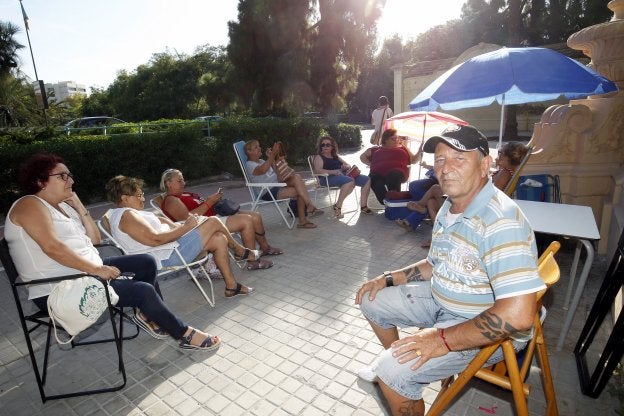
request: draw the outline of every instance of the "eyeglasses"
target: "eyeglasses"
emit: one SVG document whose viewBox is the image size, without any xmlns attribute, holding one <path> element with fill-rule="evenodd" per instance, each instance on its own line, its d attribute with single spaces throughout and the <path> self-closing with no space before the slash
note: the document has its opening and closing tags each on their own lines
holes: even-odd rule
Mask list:
<svg viewBox="0 0 624 416">
<path fill-rule="evenodd" d="M 67 182 L 69 178 L 72 178 L 73 180 L 73 174 L 69 172 L 63 172 L 61 173 L 49 174 L 48 177 L 57 176 L 62 180 L 62 181 Z"/>
<path fill-rule="evenodd" d="M 334 146 L 330 143 L 321 143 L 320 147 L 331 147 Z"/>
<path fill-rule="evenodd" d="M 140 193 L 133 195 L 127 195 L 129 196 L 133 196 L 139 199 L 144 199 L 144 194 L 145 196 L 144 192 L 141 191 Z"/>
</svg>

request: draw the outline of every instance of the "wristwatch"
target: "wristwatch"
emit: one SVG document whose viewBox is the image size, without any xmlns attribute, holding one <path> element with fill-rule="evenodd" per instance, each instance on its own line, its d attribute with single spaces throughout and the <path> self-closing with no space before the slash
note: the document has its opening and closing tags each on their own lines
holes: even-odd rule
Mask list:
<svg viewBox="0 0 624 416">
<path fill-rule="evenodd" d="M 385 276 L 386 287 L 390 287 L 393 286 L 393 277 L 391 272 L 389 271 L 384 271 L 383 274 L 384 278 Z"/>
</svg>

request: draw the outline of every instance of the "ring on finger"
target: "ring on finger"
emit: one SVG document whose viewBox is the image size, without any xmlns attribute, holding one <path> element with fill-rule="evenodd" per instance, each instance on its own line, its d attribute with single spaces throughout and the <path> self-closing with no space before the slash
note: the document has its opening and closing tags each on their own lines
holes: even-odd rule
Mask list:
<svg viewBox="0 0 624 416">
<path fill-rule="evenodd" d="M 415 352 L 415 354 L 418 356 L 416 357 L 420 357 L 422 354 L 421 350 L 417 349 Z"/>
</svg>

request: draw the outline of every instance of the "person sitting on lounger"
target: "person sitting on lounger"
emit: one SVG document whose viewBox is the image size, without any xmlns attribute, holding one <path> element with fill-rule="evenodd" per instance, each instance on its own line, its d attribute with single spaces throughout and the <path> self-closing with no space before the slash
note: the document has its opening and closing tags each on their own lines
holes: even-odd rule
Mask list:
<svg viewBox="0 0 624 416">
<path fill-rule="evenodd" d="M 318 227 L 308 219 L 323 213 L 323 211 L 317 208 L 312 201 L 303 180 L 299 174 L 293 173 L 286 182 L 287 186 L 283 187 L 275 187 L 269 190 L 275 199 L 297 198 L 298 223 L 296 227 L 310 229 Z M 262 150 L 257 140 L 248 140 L 244 146 L 245 152 L 248 158 L 245 168 L 249 173 L 252 182 L 263 183 L 278 183 L 277 175 L 274 171 L 272 167 L 274 160 L 274 156 L 272 148 L 268 148 L 265 153 L 267 158 L 266 160 L 262 159 Z"/>
<path fill-rule="evenodd" d="M 225 225 L 230 232 L 239 232 L 243 243 L 246 247 L 255 248 L 256 241 L 263 256 L 284 254 L 282 249 L 270 246 L 266 238 L 266 232 L 262 218 L 259 212 L 239 210 L 236 214 L 224 217 L 217 215 L 213 207 L 223 196 L 223 192 L 218 192 L 205 198 L 195 193 L 185 191 L 185 182 L 182 172 L 177 169 L 166 169 L 161 176 L 160 188 L 164 193 L 161 208 L 164 214 L 174 221 L 183 221 L 191 214 L 217 217 Z M 247 270 L 267 269 L 273 266 L 273 262 L 269 259 L 257 258 L 247 262 Z"/>
<path fill-rule="evenodd" d="M 241 285 L 235 279 L 229 262 L 228 247 L 232 247 L 236 258 L 241 259 L 246 256 L 258 259 L 261 253 L 257 250 L 250 250 L 242 246 L 232 238 L 226 227 L 217 218 L 207 218 L 198 226 L 198 215 L 189 215 L 183 224 L 174 223 L 167 218 L 157 216 L 151 212 L 143 210 L 145 201 L 142 189 L 144 182 L 139 179 L 118 175 L 108 181 L 106 188 L 107 198 L 118 207 L 108 212 L 112 237 L 129 253 L 148 253 L 155 257 L 161 267 L 183 266 L 182 261 L 174 251 L 175 246 L 186 262 L 191 262 L 203 252 L 210 251 L 214 254 L 215 261 L 221 272 L 225 282 L 225 297 L 252 294 L 255 289 Z"/>
</svg>

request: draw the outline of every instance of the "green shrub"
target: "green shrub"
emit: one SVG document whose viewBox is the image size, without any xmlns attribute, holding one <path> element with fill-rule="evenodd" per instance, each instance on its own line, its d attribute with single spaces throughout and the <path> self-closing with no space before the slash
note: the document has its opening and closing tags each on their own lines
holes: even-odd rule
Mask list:
<svg viewBox="0 0 624 416">
<path fill-rule="evenodd" d="M 19 165 L 30 155 L 40 152 L 54 153 L 62 157 L 74 175 L 75 181 L 74 189 L 86 204 L 104 199 L 104 185 L 113 176 L 121 174 L 142 178 L 149 187 L 157 187 L 160 181 L 160 175 L 166 168 L 177 168 L 183 170 L 186 179 L 192 180 L 228 172 L 238 177 L 243 177 L 231 144 L 239 140 L 258 139 L 264 149 L 279 140 L 283 141 L 290 165 L 305 165 L 307 156 L 315 152 L 317 140 L 323 134 L 330 134 L 337 139 L 341 148 L 361 146 L 361 135 L 358 127 L 344 124 L 328 126 L 322 120 L 301 118 L 251 118 L 237 117 L 224 119 L 211 125 L 211 138 L 204 137 L 204 124 L 180 120 L 167 120 L 163 122 L 120 125 L 107 128 L 107 133 L 117 129 L 126 129 L 127 133 L 100 135 L 65 135 L 62 130 L 50 129 L 8 129 L 0 130 L 0 156 L 3 160 L 0 181 L 0 214 L 6 213 L 11 204 L 19 197 L 18 174 Z"/>
</svg>

